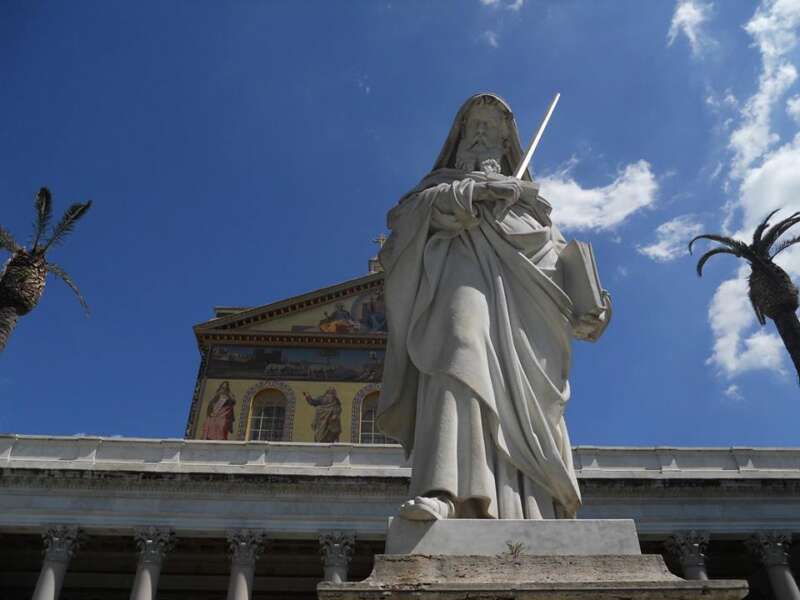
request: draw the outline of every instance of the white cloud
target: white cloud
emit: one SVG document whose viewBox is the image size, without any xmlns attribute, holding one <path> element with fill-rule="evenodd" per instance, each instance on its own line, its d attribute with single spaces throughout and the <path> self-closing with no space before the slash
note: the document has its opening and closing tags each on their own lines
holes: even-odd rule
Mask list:
<svg viewBox="0 0 800 600">
<path fill-rule="evenodd" d="M 744 397 L 741 392 L 738 386 L 734 384 L 730 384 L 723 392 L 724 395 L 732 400 L 737 401 L 743 401 Z"/>
<path fill-rule="evenodd" d="M 491 30 L 487 30 L 482 33 L 480 37 L 483 41 L 493 48 L 498 48 L 499 46 L 498 36 L 497 33 Z"/>
<path fill-rule="evenodd" d="M 775 218 L 800 210 L 800 133 L 793 140 L 767 155 L 759 166 L 749 169 L 746 173 L 740 187 L 739 207 L 742 212 L 743 223 L 739 235 L 749 234 L 770 211 L 780 208 L 785 210 Z"/>
<path fill-rule="evenodd" d="M 748 336 L 745 331 L 757 325 L 754 313 L 747 294 L 746 268 L 740 268 L 738 277 L 723 282 L 716 291 L 709 307 L 708 316 L 715 339 L 712 353 L 707 362 L 717 367 L 729 377 L 760 368 L 783 373 L 783 358 L 785 350 L 779 337 L 762 329 L 757 330 Z"/>
<path fill-rule="evenodd" d="M 744 28 L 751 36 L 762 57 L 762 69 L 757 90 L 742 109 L 742 125 L 731 134 L 729 146 L 734 155 L 731 175 L 736 178 L 743 177 L 747 169 L 781 139 L 771 128 L 771 114 L 774 107 L 797 79 L 797 69 L 786 57 L 797 45 L 797 30 L 800 26 L 800 0 L 764 0 Z"/>
<path fill-rule="evenodd" d="M 800 95 L 795 95 L 787 100 L 786 109 L 788 115 L 800 126 Z"/>
<path fill-rule="evenodd" d="M 656 241 L 650 245 L 637 247 L 638 252 L 647 256 L 656 262 L 667 262 L 684 255 L 688 254 L 687 245 L 690 240 L 701 233 L 703 228 L 693 215 L 682 215 L 663 223 L 656 228 Z"/>
<path fill-rule="evenodd" d="M 485 6 L 495 6 L 499 4 L 499 0 L 480 0 L 480 3 Z"/>
<path fill-rule="evenodd" d="M 678 0 L 667 36 L 668 46 L 672 45 L 681 33 L 685 35 L 690 45 L 693 55 L 698 56 L 708 46 L 713 43 L 702 30 L 702 26 L 709 18 L 713 7 L 713 3 L 706 3 L 696 0 Z"/>
<path fill-rule="evenodd" d="M 651 205 L 655 202 L 658 185 L 649 163 L 643 159 L 626 166 L 608 186 L 593 188 L 582 188 L 571 175 L 571 168 L 575 165 L 574 161 L 556 173 L 542 177 L 539 181 L 543 195 L 550 200 L 554 207 L 553 221 L 565 229 L 584 230 L 591 229 L 598 230 L 611 229 L 622 223 L 634 212 Z"/>
<path fill-rule="evenodd" d="M 747 169 L 775 144 L 781 139 L 778 134 L 771 131 L 771 110 L 797 78 L 797 72 L 793 64 L 785 63 L 772 68 L 766 68 L 761 75 L 758 90 L 748 101 L 742 110 L 743 122 L 731 135 L 729 145 L 734 154 L 732 169 L 732 175 L 738 178 L 742 177 Z"/>
<path fill-rule="evenodd" d="M 515 12 L 520 11 L 523 6 L 525 0 L 512 0 L 507 6 L 508 9 Z"/>
</svg>

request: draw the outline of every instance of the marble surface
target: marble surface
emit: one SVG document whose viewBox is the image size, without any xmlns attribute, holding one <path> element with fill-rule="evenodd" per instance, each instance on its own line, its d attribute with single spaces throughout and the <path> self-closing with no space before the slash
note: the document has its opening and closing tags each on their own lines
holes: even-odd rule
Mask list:
<svg viewBox="0 0 800 600">
<path fill-rule="evenodd" d="M 386 543 L 386 554 L 464 555 L 495 556 L 509 553 L 540 556 L 589 555 L 637 555 L 641 554 L 636 528 L 633 520 L 516 520 L 462 519 L 415 522 L 395 517 L 390 522 Z"/>
</svg>

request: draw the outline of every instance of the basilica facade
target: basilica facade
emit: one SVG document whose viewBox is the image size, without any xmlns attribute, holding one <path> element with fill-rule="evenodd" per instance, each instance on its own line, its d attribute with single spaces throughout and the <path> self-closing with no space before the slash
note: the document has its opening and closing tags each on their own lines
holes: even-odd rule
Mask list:
<svg viewBox="0 0 800 600">
<path fill-rule="evenodd" d="M 44 600 L 187 599 L 313 599 L 320 580 L 364 579 L 384 546 L 387 523 L 408 495 L 410 468 L 401 448 L 375 428 L 375 408 L 380 393 L 386 337 L 382 274 L 374 267 L 368 275 L 306 294 L 255 308 L 218 307 L 211 319 L 194 327 L 199 353 L 199 367 L 184 438 L 152 439 L 0 435 L 0 600 Z M 747 579 L 752 600 L 797 600 L 795 579 L 800 573 L 800 549 L 792 551 L 793 538 L 800 535 L 800 448 L 577 447 L 572 452 L 584 502 L 578 518 L 634 519 L 643 552 L 663 554 L 671 571 L 688 579 Z"/>
</svg>

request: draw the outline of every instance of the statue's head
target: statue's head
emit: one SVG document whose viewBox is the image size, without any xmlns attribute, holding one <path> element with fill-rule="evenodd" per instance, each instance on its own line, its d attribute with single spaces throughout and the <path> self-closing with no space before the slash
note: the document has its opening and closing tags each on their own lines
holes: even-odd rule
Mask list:
<svg viewBox="0 0 800 600">
<path fill-rule="evenodd" d="M 464 103 L 458 112 L 444 146 L 435 164 L 434 169 L 451 168 L 467 171 L 479 170 L 510 175 L 520 162 L 523 155 L 519 140 L 515 121 L 510 108 L 506 102 L 494 94 L 482 93 L 473 96 Z"/>
<path fill-rule="evenodd" d="M 456 151 L 455 168 L 467 171 L 482 170 L 488 172 L 498 173 L 502 171 L 502 162 L 508 140 L 508 130 L 501 105 L 491 96 L 481 96 L 477 102 L 473 103 L 463 116 L 461 122 L 461 136 Z"/>
</svg>

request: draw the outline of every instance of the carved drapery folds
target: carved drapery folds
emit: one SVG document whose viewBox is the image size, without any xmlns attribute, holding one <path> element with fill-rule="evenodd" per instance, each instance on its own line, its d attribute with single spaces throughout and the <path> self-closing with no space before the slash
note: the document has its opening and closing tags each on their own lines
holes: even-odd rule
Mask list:
<svg viewBox="0 0 800 600">
<path fill-rule="evenodd" d="M 134 539 L 139 551 L 139 557 L 140 564 L 144 564 L 161 565 L 165 555 L 172 550 L 175 544 L 175 533 L 170 529 L 166 529 L 154 527 L 137 529 L 134 535 Z"/>
<path fill-rule="evenodd" d="M 684 576 L 688 579 L 704 580 L 708 578 L 706 573 L 705 554 L 709 540 L 709 534 L 706 532 L 690 530 L 677 532 L 669 537 L 665 544 L 666 548 L 680 563 Z"/>
<path fill-rule="evenodd" d="M 348 567 L 352 556 L 353 548 L 355 541 L 354 535 L 349 533 L 338 531 L 322 533 L 319 538 L 320 544 L 320 550 L 324 569 L 325 581 L 336 583 L 340 583 L 347 580 Z"/>
</svg>

